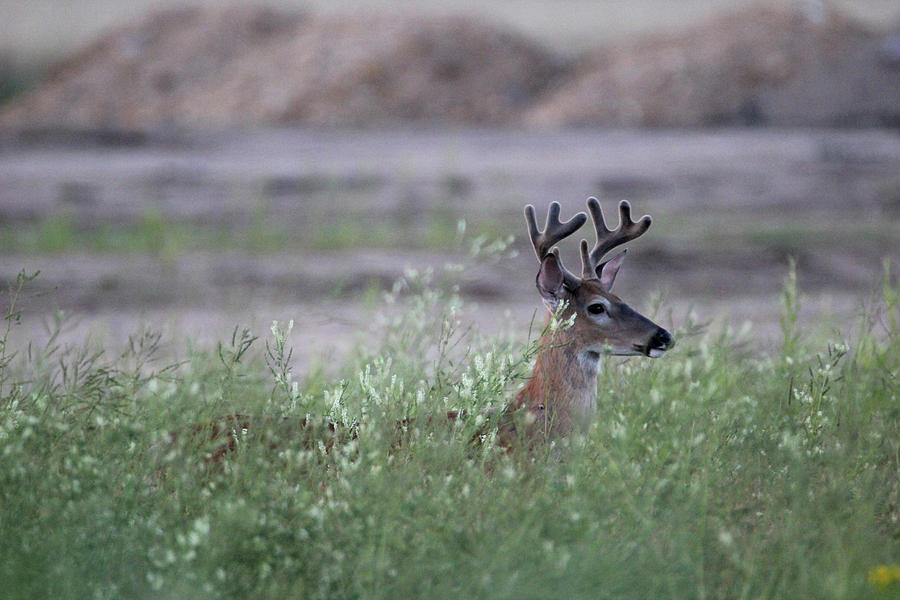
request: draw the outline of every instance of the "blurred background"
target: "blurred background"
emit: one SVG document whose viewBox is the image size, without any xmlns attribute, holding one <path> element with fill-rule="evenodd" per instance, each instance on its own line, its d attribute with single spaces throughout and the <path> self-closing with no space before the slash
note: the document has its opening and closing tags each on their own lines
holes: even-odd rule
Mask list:
<svg viewBox="0 0 900 600">
<path fill-rule="evenodd" d="M 515 238 L 505 259 L 469 261 L 460 286 L 471 307 L 464 317 L 489 332 L 517 331 L 523 338 L 539 301 L 533 287 L 536 263 L 525 235 L 522 206 L 560 201 L 568 214 L 583 209 L 586 196 L 597 195 L 610 213 L 620 198 L 655 218 L 650 233 L 634 243 L 615 290 L 639 310 L 654 310 L 666 327 L 677 328 L 692 312 L 718 327 L 753 322 L 752 343 L 761 349 L 779 342 L 779 293 L 793 258 L 804 295 L 802 321 L 847 332 L 879 284 L 885 261 L 897 263 L 900 252 L 900 12 L 895 1 L 609 0 L 491 0 L 430 3 L 379 0 L 238 2 L 0 0 L 0 277 L 11 283 L 21 269 L 42 272 L 23 299 L 24 323 L 15 334 L 29 341 L 48 316 L 61 309 L 74 318 L 67 335 L 115 346 L 144 324 L 167 331 L 173 350 L 227 338 L 236 324 L 264 334 L 272 320 L 297 319 L 300 361 L 322 361 L 353 346 L 383 306 L 380 295 L 407 267 L 439 269 L 446 261 L 466 261 L 473 238 Z M 577 264 L 575 241 L 562 254 Z"/>
</svg>

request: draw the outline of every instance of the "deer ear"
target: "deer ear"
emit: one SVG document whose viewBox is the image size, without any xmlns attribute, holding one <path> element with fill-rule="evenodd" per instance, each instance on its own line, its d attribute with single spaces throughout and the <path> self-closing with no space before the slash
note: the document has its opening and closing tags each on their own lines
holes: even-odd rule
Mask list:
<svg viewBox="0 0 900 600">
<path fill-rule="evenodd" d="M 623 251 L 610 260 L 603 263 L 596 268 L 596 272 L 602 287 L 605 291 L 609 292 L 612 287 L 619 269 L 623 263 L 627 250 Z"/>
<path fill-rule="evenodd" d="M 565 293 L 563 271 L 555 254 L 549 252 L 541 262 L 540 268 L 536 278 L 536 284 L 540 295 L 543 301 L 551 311 L 555 311 L 560 301 L 564 299 Z"/>
</svg>

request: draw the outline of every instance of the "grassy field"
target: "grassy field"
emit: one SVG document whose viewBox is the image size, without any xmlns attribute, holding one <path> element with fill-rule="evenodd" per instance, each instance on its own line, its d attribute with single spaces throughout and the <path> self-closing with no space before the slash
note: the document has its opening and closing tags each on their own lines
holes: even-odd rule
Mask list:
<svg viewBox="0 0 900 600">
<path fill-rule="evenodd" d="M 173 365 L 157 353 L 159 334 L 139 331 L 123 354 L 111 357 L 88 345 L 61 347 L 54 336 L 43 346 L 11 347 L 7 342 L 32 285 L 24 272 L 10 293 L 0 357 L 0 575 L 3 598 L 900 598 L 900 330 L 900 292 L 887 274 L 880 297 L 854 333 L 799 331 L 796 322 L 799 294 L 790 272 L 786 275 L 782 311 L 783 344 L 765 356 L 748 350 L 752 329 L 712 337 L 690 321 L 677 333 L 678 345 L 662 360 L 607 360 L 599 378 L 600 414 L 587 433 L 535 451 L 501 452 L 489 435 L 477 448 L 470 443 L 480 418 L 450 426 L 438 416 L 449 408 L 485 409 L 502 405 L 526 379 L 537 344 L 485 338 L 457 322 L 458 298 L 451 267 L 437 272 L 407 273 L 385 300 L 405 307 L 379 324 L 380 343 L 347 356 L 336 379 L 313 370 L 302 380 L 291 375 L 291 324 L 276 324 L 258 339 L 240 328 L 214 348 L 190 348 L 187 360 Z M 251 415 L 251 426 L 219 467 L 203 458 L 216 448 L 191 427 L 234 412 Z M 325 451 L 333 437 L 300 431 L 302 419 L 337 425 L 337 444 Z M 408 431 L 398 431 L 398 420 L 412 418 Z"/>
</svg>

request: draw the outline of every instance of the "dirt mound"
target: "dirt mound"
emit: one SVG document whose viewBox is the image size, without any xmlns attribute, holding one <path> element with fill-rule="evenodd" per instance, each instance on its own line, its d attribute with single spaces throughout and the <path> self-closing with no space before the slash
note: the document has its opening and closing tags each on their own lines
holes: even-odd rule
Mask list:
<svg viewBox="0 0 900 600">
<path fill-rule="evenodd" d="M 519 35 L 466 18 L 403 15 L 286 13 L 259 7 L 219 9 L 184 8 L 158 12 L 133 25 L 114 30 L 57 68 L 40 88 L 0 113 L 0 124 L 18 129 L 135 131 L 187 126 L 220 127 L 296 122 L 317 125 L 388 125 L 411 122 L 561 126 L 583 125 L 683 127 L 728 124 L 900 126 L 900 59 L 888 57 L 891 39 L 815 2 L 791 7 L 753 6 L 715 19 L 675 35 L 647 37 L 587 52 L 572 65 Z"/>
<path fill-rule="evenodd" d="M 725 124 L 821 125 L 895 125 L 900 123 L 900 68 L 883 57 L 886 37 L 816 2 L 786 7 L 757 5 L 716 18 L 675 35 L 647 38 L 604 48 L 583 55 L 576 64 L 574 76 L 525 115 L 526 123 L 547 126 L 596 124 L 612 126 L 695 126 Z"/>
<path fill-rule="evenodd" d="M 369 124 L 432 120 L 463 123 L 509 123 L 560 71 L 554 55 L 520 36 L 464 18 L 428 18 L 405 15 L 336 15 L 288 14 L 260 7 L 223 9 L 183 8 L 156 13 L 138 23 L 115 30 L 57 68 L 42 87 L 6 111 L 2 120 L 7 124 L 69 128 L 144 129 L 165 126 L 222 126 L 296 121 L 314 124 Z"/>
</svg>

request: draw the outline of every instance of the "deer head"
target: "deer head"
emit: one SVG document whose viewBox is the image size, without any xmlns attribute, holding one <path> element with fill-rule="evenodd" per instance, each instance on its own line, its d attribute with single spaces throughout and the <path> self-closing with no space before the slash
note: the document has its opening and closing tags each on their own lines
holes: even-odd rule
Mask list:
<svg viewBox="0 0 900 600">
<path fill-rule="evenodd" d="M 607 261 L 601 262 L 605 253 L 640 236 L 648 230 L 652 222 L 650 216 L 646 215 L 636 222 L 632 220 L 630 203 L 623 201 L 619 204 L 620 222 L 617 230 L 610 230 L 606 225 L 599 202 L 593 196 L 587 202 L 596 233 L 596 243 L 590 251 L 587 240 L 581 240 L 582 273 L 580 277 L 567 270 L 560 259 L 556 244 L 576 231 L 588 219 L 582 211 L 566 222 L 559 221 L 560 205 L 555 202 L 550 205 L 544 231 L 538 230 L 533 205 L 526 206 L 525 214 L 529 232 L 540 266 L 536 279 L 537 288 L 548 311 L 555 312 L 565 303 L 563 319 L 575 315 L 572 337 L 582 352 L 599 354 L 660 356 L 672 344 L 672 335 L 634 310 L 611 292 L 616 276 L 626 256 L 626 249 Z"/>
<path fill-rule="evenodd" d="M 589 197 L 587 204 L 596 234 L 595 246 L 589 250 L 587 241 L 581 240 L 582 275 L 576 276 L 563 265 L 556 244 L 576 231 L 588 220 L 582 211 L 567 221 L 559 220 L 560 206 L 556 201 L 550 204 L 544 230 L 538 229 L 533 206 L 525 206 L 525 217 L 533 247 L 540 264 L 536 282 L 539 293 L 548 310 L 566 320 L 574 317 L 572 326 L 549 334 L 550 338 L 542 341 L 543 349 L 537 358 L 533 377 L 508 409 L 517 410 L 525 405 L 531 418 L 542 424 L 544 433 L 554 435 L 570 431 L 594 411 L 596 400 L 596 376 L 601 357 L 606 354 L 659 357 L 671 346 L 673 339 L 669 333 L 630 307 L 611 291 L 625 256 L 625 250 L 603 263 L 603 258 L 609 251 L 638 237 L 647 231 L 651 223 L 649 215 L 633 222 L 629 202 L 623 201 L 619 204 L 620 222 L 614 231 L 607 227 L 599 202 Z"/>
</svg>

